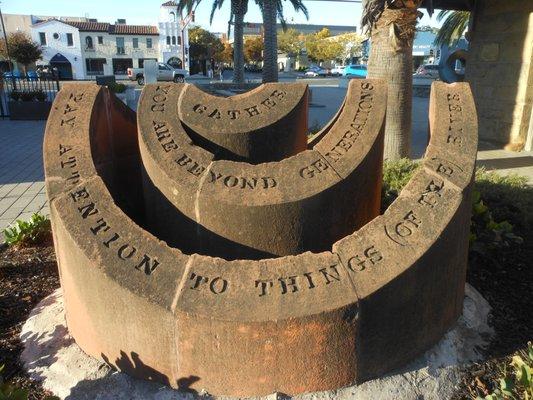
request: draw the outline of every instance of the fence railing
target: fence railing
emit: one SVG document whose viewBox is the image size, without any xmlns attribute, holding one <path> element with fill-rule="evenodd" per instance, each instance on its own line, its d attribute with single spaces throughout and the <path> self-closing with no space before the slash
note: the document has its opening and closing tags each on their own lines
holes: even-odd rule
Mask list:
<svg viewBox="0 0 533 400">
<path fill-rule="evenodd" d="M 53 101 L 60 89 L 59 81 L 57 77 L 40 77 L 30 78 L 8 77 L 0 77 L 0 117 L 9 117 L 9 102 L 23 100 L 26 98 L 34 98 L 43 101 Z"/>
</svg>

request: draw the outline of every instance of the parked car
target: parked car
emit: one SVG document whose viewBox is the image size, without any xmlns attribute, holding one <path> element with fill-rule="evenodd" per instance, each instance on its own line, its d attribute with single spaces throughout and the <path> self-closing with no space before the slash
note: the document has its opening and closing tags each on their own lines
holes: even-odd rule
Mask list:
<svg viewBox="0 0 533 400">
<path fill-rule="evenodd" d="M 312 67 L 308 67 L 310 68 L 306 69 L 304 75 L 307 77 L 327 76 L 328 72 L 326 69 L 316 66 Z"/>
<path fill-rule="evenodd" d="M 343 75 L 344 69 L 347 67 L 338 65 L 331 69 L 331 75 L 338 76 L 339 76 Z"/>
<path fill-rule="evenodd" d="M 40 79 L 52 78 L 58 76 L 59 74 L 57 68 L 49 65 L 38 65 L 36 68 L 36 72 Z"/>
<path fill-rule="evenodd" d="M 32 81 L 36 81 L 40 78 L 39 77 L 36 71 L 30 70 L 31 71 L 27 71 L 26 75 L 28 79 L 28 80 Z"/>
<path fill-rule="evenodd" d="M 365 65 L 349 65 L 344 68 L 342 75 L 348 77 L 362 78 L 366 78 L 367 74 L 367 66 Z"/>
<path fill-rule="evenodd" d="M 428 78 L 437 79 L 439 78 L 439 65 L 429 64 L 424 64 L 426 65 L 421 65 L 417 70 L 414 75 L 419 76 L 423 76 Z"/>
<path fill-rule="evenodd" d="M 12 71 L 8 71 L 3 74 L 4 79 L 5 78 L 9 78 L 10 79 L 14 77 L 15 78 L 21 78 L 22 76 L 22 75 L 19 71 L 15 71 L 11 72 Z"/>
<path fill-rule="evenodd" d="M 177 69 L 173 68 L 167 64 L 163 63 L 158 63 L 157 77 L 157 81 L 163 81 L 184 82 L 187 75 L 188 77 L 188 71 L 181 69 Z M 144 85 L 144 68 L 127 68 L 127 75 L 130 81 L 137 81 L 139 85 Z"/>
<path fill-rule="evenodd" d="M 253 73 L 260 73 L 262 72 L 262 68 L 259 66 L 255 64 L 246 64 L 245 67 L 245 71 Z"/>
</svg>

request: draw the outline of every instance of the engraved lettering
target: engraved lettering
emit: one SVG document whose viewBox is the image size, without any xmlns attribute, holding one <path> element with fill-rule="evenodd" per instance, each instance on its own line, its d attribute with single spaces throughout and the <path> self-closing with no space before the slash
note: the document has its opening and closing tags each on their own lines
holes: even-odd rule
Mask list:
<svg viewBox="0 0 533 400">
<path fill-rule="evenodd" d="M 140 271 L 144 270 L 145 275 L 150 275 L 157 267 L 159 265 L 158 261 L 145 254 L 144 253 L 143 257 L 140 262 L 135 268 Z"/>
<path fill-rule="evenodd" d="M 273 284 L 272 280 L 256 280 L 255 282 L 255 286 L 256 288 L 260 287 L 261 288 L 261 292 L 259 295 L 259 297 L 265 296 L 265 295 L 269 294 L 269 288 L 272 288 Z"/>
<path fill-rule="evenodd" d="M 289 292 L 293 293 L 298 291 L 298 287 L 297 282 L 296 280 L 297 276 L 290 276 L 286 278 L 277 278 L 281 285 L 282 293 L 283 294 L 285 294 Z"/>
<path fill-rule="evenodd" d="M 334 281 L 340 281 L 340 276 L 335 264 L 329 267 L 332 270 L 333 274 L 329 272 L 326 268 L 319 269 L 319 270 L 323 275 L 326 281 L 326 284 L 329 284 Z"/>
<path fill-rule="evenodd" d="M 260 114 L 260 112 L 257 105 L 255 105 L 248 108 L 245 108 L 245 111 L 247 111 L 250 117 L 256 116 Z"/>
</svg>

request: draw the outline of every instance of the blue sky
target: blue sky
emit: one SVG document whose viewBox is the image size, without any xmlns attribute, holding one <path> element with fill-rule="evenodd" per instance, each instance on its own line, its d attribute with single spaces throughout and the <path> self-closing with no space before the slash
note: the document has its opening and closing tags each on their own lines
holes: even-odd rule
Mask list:
<svg viewBox="0 0 533 400">
<path fill-rule="evenodd" d="M 63 16 L 87 16 L 103 22 L 113 22 L 118 18 L 125 18 L 129 24 L 143 24 L 156 25 L 159 13 L 159 6 L 164 0 L 28 0 L 1 0 L 0 5 L 3 13 Z M 295 13 L 287 1 L 285 14 L 288 22 L 301 23 L 343 25 L 355 25 L 360 30 L 361 5 L 356 3 L 343 3 L 312 1 L 307 1 L 306 5 L 309 11 L 310 17 L 308 22 L 303 15 Z M 227 32 L 230 0 L 226 0 L 223 8 L 216 13 L 212 25 L 209 25 L 209 17 L 212 0 L 203 0 L 196 12 L 196 24 L 215 32 Z M 254 1 L 249 1 L 249 10 L 245 18 L 245 22 L 261 22 L 260 12 Z M 434 16 L 431 20 L 426 14 L 422 21 L 423 25 L 437 25 Z"/>
</svg>

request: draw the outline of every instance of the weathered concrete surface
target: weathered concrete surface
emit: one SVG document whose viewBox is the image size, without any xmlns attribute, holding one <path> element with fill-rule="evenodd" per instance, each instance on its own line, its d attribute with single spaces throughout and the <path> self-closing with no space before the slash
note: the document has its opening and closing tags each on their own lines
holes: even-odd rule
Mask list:
<svg viewBox="0 0 533 400">
<path fill-rule="evenodd" d="M 477 139 L 475 112 L 468 85 L 434 83 L 430 118 L 431 142 L 421 169 L 383 216 L 374 219 L 360 231 L 343 238 L 328 251 L 254 261 L 244 260 L 229 261 L 196 254 L 189 256 L 169 247 L 137 224 L 114 203 L 123 202 L 118 189 L 115 163 L 136 158 L 124 148 L 114 152 L 115 145 L 133 143 L 132 134 L 116 135 L 115 121 L 124 121 L 121 110 L 105 90 L 74 85 L 63 88 L 56 100 L 47 129 L 45 166 L 51 205 L 54 237 L 64 294 L 68 329 L 83 350 L 132 375 L 184 389 L 239 396 L 262 395 L 275 391 L 291 394 L 327 390 L 361 382 L 406 364 L 438 342 L 459 316 L 462 308 L 468 227 L 469 205 Z M 172 148 L 174 140 L 155 144 Z M 341 138 L 346 154 L 353 149 Z M 129 133 L 130 123 L 121 122 Z M 361 126 L 357 117 L 353 124 Z"/>
<path fill-rule="evenodd" d="M 33 378 L 42 382 L 45 389 L 49 390 L 63 399 L 74 400 L 87 400 L 91 399 L 108 400 L 176 400 L 197 398 L 193 394 L 169 389 L 158 384 L 134 379 L 125 374 L 114 372 L 104 363 L 86 355 L 68 334 L 65 324 L 63 298 L 60 289 L 40 303 L 31 313 L 21 332 L 21 338 L 24 344 L 24 350 L 21 357 L 26 369 Z M 467 285 L 462 315 L 457 324 L 440 340 L 438 344 L 407 366 L 380 379 L 373 380 L 357 386 L 353 386 L 333 391 L 313 393 L 295 396 L 295 399 L 308 400 L 336 399 L 371 400 L 416 400 L 422 397 L 427 400 L 447 400 L 460 380 L 460 368 L 462 364 L 481 360 L 480 350 L 488 343 L 493 332 L 488 323 L 490 306 L 475 289 Z M 279 396 L 272 394 L 263 399 L 274 399 Z M 314 360 L 310 359 L 308 364 L 313 365 Z"/>
<path fill-rule="evenodd" d="M 215 159 L 215 155 L 200 146 L 194 145 L 183 129 L 172 105 L 183 100 L 185 85 L 148 85 L 144 88 L 139 107 L 138 121 L 140 150 L 145 172 L 144 189 L 148 213 L 147 218 L 148 224 L 160 238 L 188 253 L 200 253 L 232 259 L 255 259 L 298 254 L 305 251 L 319 252 L 330 248 L 333 243 L 362 226 L 378 214 L 381 192 L 381 178 L 384 108 L 387 87 L 379 81 L 359 80 L 351 83 L 343 109 L 328 131 L 313 148 L 277 162 L 253 164 Z"/>
<path fill-rule="evenodd" d="M 255 163 L 277 161 L 296 154 L 305 149 L 307 144 L 307 124 L 308 90 L 306 84 L 278 84 L 267 83 L 245 93 L 228 97 L 213 96 L 190 84 L 184 85 L 184 89 L 177 106 L 173 111 L 179 113 L 179 118 L 188 129 L 188 133 L 196 143 L 216 154 L 219 159 L 240 160 Z"/>
</svg>

